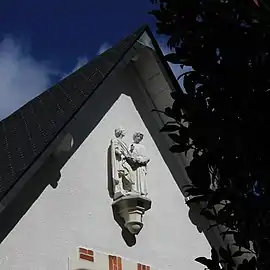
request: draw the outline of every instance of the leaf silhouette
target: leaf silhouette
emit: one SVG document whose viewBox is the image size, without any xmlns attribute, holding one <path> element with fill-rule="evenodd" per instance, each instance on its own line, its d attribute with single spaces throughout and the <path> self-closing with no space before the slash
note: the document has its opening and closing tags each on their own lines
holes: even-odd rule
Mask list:
<svg viewBox="0 0 270 270">
<path fill-rule="evenodd" d="M 270 62 L 270 2 L 266 0 L 237 1 L 233 0 L 216 1 L 202 0 L 179 1 L 153 0 L 156 4 L 152 13 L 156 20 L 157 32 L 167 38 L 167 43 L 171 51 L 164 59 L 178 65 L 180 69 L 189 65 L 188 69 L 181 70 L 179 82 L 174 80 L 174 90 L 171 94 L 173 101 L 170 108 L 164 108 L 164 114 L 178 122 L 179 128 L 171 129 L 168 135 L 176 144 L 170 150 L 175 153 L 190 153 L 185 170 L 192 185 L 186 193 L 201 195 L 206 204 L 208 219 L 214 220 L 212 209 L 216 208 L 215 226 L 221 226 L 226 229 L 221 235 L 225 242 L 229 233 L 239 249 L 232 254 L 230 248 L 218 250 L 226 269 L 232 269 L 235 259 L 243 255 L 243 249 L 252 249 L 257 259 L 244 261 L 235 268 L 248 270 L 252 269 L 268 270 L 270 265 L 270 236 L 269 232 L 270 222 L 270 172 L 269 168 L 270 136 L 270 115 L 269 111 L 270 97 L 270 82 L 269 78 Z"/>
</svg>

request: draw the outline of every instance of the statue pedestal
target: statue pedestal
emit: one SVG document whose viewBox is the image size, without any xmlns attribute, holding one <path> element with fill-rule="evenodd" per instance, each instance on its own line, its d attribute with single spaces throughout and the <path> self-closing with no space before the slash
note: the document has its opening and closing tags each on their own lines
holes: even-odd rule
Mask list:
<svg viewBox="0 0 270 270">
<path fill-rule="evenodd" d="M 125 222 L 124 226 L 128 229 L 131 234 L 138 234 L 141 230 L 143 226 L 143 221 L 142 219 L 145 212 L 151 208 L 151 200 L 145 197 L 139 196 L 138 194 L 134 194 L 130 193 L 118 199 L 113 202 L 112 206 L 117 208 L 119 215 L 123 218 Z"/>
</svg>

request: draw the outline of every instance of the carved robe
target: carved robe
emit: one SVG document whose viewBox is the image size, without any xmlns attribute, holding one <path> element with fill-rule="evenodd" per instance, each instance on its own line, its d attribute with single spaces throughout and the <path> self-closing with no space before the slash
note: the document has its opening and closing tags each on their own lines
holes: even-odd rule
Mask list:
<svg viewBox="0 0 270 270">
<path fill-rule="evenodd" d="M 112 170 L 112 174 L 114 190 L 114 199 L 116 199 L 124 195 L 125 195 L 126 192 L 131 190 L 132 179 L 131 178 L 131 172 L 132 170 L 130 166 L 127 162 L 126 159 L 127 154 L 128 156 L 128 148 L 124 141 L 118 138 L 115 138 L 111 140 L 111 152 Z"/>
<path fill-rule="evenodd" d="M 133 169 L 132 179 L 134 184 L 133 185 L 133 191 L 143 196 L 147 196 L 148 193 L 147 188 L 146 178 L 147 172 L 147 163 L 151 160 L 145 155 L 146 150 L 145 148 L 142 144 L 134 143 L 130 145 L 130 152 L 134 163 L 132 167 Z"/>
</svg>

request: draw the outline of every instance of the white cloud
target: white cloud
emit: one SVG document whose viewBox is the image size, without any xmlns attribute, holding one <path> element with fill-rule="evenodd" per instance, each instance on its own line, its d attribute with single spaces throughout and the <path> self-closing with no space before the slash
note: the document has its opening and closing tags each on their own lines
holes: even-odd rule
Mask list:
<svg viewBox="0 0 270 270">
<path fill-rule="evenodd" d="M 51 85 L 50 75 L 58 75 L 58 72 L 51 67 L 48 62 L 42 62 L 38 61 L 30 54 L 28 49 L 25 46 L 25 44 L 19 42 L 10 37 L 5 37 L 0 44 L 0 120 L 6 117 L 32 99 L 41 93 Z"/>
<path fill-rule="evenodd" d="M 88 62 L 87 57 L 79 57 L 74 67 L 71 72 L 63 75 L 51 67 L 50 63 L 36 60 L 30 53 L 30 50 L 20 41 L 16 40 L 12 37 L 5 37 L 0 43 L 0 120 L 1 120 L 9 115 L 16 110 L 51 86 L 52 82 L 51 79 L 51 75 L 57 75 L 62 77 L 62 79 L 75 71 Z M 191 69 L 188 67 L 181 69 L 179 65 L 169 64 L 175 76 L 177 77 L 182 73 Z M 164 54 L 167 54 L 171 52 L 167 46 L 165 40 L 157 38 L 160 46 Z M 98 55 L 112 47 L 105 41 L 99 48 L 97 53 Z"/>
<path fill-rule="evenodd" d="M 86 65 L 88 61 L 87 57 L 79 57 L 77 60 L 77 62 L 71 73 L 75 72 L 77 70 L 81 67 L 85 65 L 85 63 Z"/>
<path fill-rule="evenodd" d="M 87 57 L 83 56 L 85 57 L 79 57 L 78 56 L 77 61 L 74 67 L 71 72 L 67 73 L 65 73 L 61 76 L 61 80 L 68 76 L 83 66 L 88 63 L 88 61 Z"/>
<path fill-rule="evenodd" d="M 97 55 L 99 55 L 106 51 L 110 48 L 111 48 L 111 45 L 106 42 L 104 43 L 100 46 L 98 50 Z"/>
<path fill-rule="evenodd" d="M 67 73 L 64 73 L 61 78 L 62 79 L 68 76 L 77 70 L 84 65 L 89 61 L 87 57 L 83 56 L 85 57 L 80 57 L 78 58 L 74 68 L 73 68 L 71 72 Z M 97 52 L 97 55 L 99 55 L 101 54 L 110 48 L 111 48 L 111 44 L 110 46 L 107 42 L 104 42 L 99 48 Z"/>
</svg>

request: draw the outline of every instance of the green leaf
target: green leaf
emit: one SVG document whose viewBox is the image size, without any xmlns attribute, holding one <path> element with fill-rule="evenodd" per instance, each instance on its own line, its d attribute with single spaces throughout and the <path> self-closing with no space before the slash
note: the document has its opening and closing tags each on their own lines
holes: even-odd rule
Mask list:
<svg viewBox="0 0 270 270">
<path fill-rule="evenodd" d="M 232 254 L 232 257 L 237 257 L 241 256 L 246 253 L 250 253 L 249 252 L 241 251 L 239 250 Z"/>
<path fill-rule="evenodd" d="M 181 77 L 186 76 L 189 74 L 195 72 L 193 71 L 186 71 L 188 72 L 184 72 L 177 77 L 177 79 L 178 81 Z"/>
<path fill-rule="evenodd" d="M 212 248 L 211 251 L 211 255 L 212 261 L 218 264 L 219 262 L 219 257 L 217 252 L 215 248 Z"/>
<path fill-rule="evenodd" d="M 188 187 L 184 189 L 186 193 L 190 196 L 191 195 L 195 196 L 198 195 L 204 195 L 203 191 L 198 188 L 197 188 L 193 186 L 186 186 Z"/>
<path fill-rule="evenodd" d="M 270 5 L 268 0 L 268 4 L 267 1 L 263 0 L 261 0 L 262 5 L 266 8 L 269 13 L 270 9 Z M 257 0 L 253 0 L 255 1 Z M 258 3 L 258 0 L 257 1 Z"/>
<path fill-rule="evenodd" d="M 180 144 L 181 142 L 181 138 L 178 134 L 172 133 L 173 134 L 168 134 L 169 137 L 175 142 Z"/>
<path fill-rule="evenodd" d="M 173 118 L 174 118 L 174 113 L 171 107 L 166 107 L 164 111 L 167 116 Z"/>
<path fill-rule="evenodd" d="M 229 252 L 227 252 L 229 251 L 221 247 L 219 250 L 219 253 L 222 258 L 229 264 L 233 266 L 235 265 L 235 264 Z"/>
<path fill-rule="evenodd" d="M 172 146 L 171 146 L 169 150 L 173 153 L 181 153 L 186 151 L 190 149 L 190 146 L 189 145 L 185 146 L 187 145 L 174 145 Z"/>
<path fill-rule="evenodd" d="M 209 220 L 216 220 L 216 216 L 212 213 L 210 211 L 204 210 L 203 210 L 201 214 L 206 218 Z"/>
<path fill-rule="evenodd" d="M 221 237 L 222 235 L 223 241 L 227 235 L 233 235 L 237 232 L 236 231 L 228 230 L 224 232 L 222 232 L 220 233 Z"/>
<path fill-rule="evenodd" d="M 189 65 L 189 60 L 186 58 L 181 58 L 175 53 L 172 53 L 165 55 L 165 60 L 173 64 L 178 64 Z"/>
<path fill-rule="evenodd" d="M 165 60 L 171 63 L 175 64 L 179 64 L 182 62 L 180 62 L 178 57 L 176 53 L 172 53 L 165 55 Z"/>
<path fill-rule="evenodd" d="M 213 269 L 213 263 L 211 259 L 208 259 L 204 257 L 199 257 L 194 260 L 206 266 L 210 269 Z"/>
<path fill-rule="evenodd" d="M 171 132 L 178 131 L 180 127 L 177 125 L 170 124 L 166 125 L 160 129 L 160 132 Z"/>
<path fill-rule="evenodd" d="M 195 91 L 195 87 L 196 83 L 194 80 L 194 76 L 191 75 L 193 74 L 188 74 L 190 75 L 186 75 L 184 78 L 184 85 L 185 91 L 189 94 L 194 95 Z"/>
</svg>

